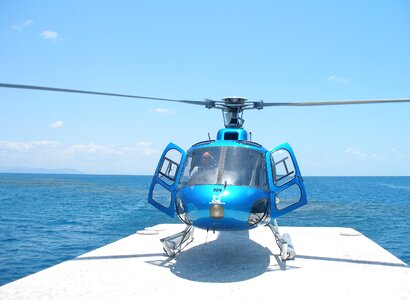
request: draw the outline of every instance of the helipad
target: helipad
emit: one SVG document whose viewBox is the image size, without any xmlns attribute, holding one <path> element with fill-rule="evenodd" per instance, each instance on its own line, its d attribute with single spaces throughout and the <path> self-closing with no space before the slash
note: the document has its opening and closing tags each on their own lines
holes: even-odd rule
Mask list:
<svg viewBox="0 0 410 300">
<path fill-rule="evenodd" d="M 281 227 L 281 233 L 287 232 L 291 235 L 297 255 L 296 259 L 285 264 L 278 259 L 279 251 L 270 228 L 262 227 L 246 232 L 211 232 L 195 229 L 193 242 L 181 253 L 174 258 L 169 258 L 164 253 L 159 239 L 182 230 L 185 225 L 161 224 L 140 233 L 135 234 L 73 259 L 0 287 L 0 299 L 180 299 L 353 299 L 410 299 L 410 268 L 397 258 L 355 230 L 347 228 Z"/>
</svg>

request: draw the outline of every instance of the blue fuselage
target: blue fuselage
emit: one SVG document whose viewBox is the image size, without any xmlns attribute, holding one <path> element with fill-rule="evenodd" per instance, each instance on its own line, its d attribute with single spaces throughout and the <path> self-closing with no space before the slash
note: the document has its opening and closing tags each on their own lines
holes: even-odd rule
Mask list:
<svg viewBox="0 0 410 300">
<path fill-rule="evenodd" d="M 205 229 L 228 230 L 243 230 L 258 225 L 248 223 L 251 215 L 252 208 L 257 201 L 261 199 L 269 199 L 269 192 L 256 188 L 241 186 L 207 185 L 200 185 L 196 186 L 185 187 L 180 189 L 177 194 L 177 199 L 183 202 L 185 216 L 180 218 L 185 222 L 194 226 Z M 220 204 L 223 208 L 224 214 L 222 218 L 212 218 L 210 215 L 210 207 L 215 204 Z M 263 220 L 268 220 L 268 207 L 266 207 Z"/>
<path fill-rule="evenodd" d="M 206 143 L 192 147 L 188 152 L 179 186 L 176 191 L 176 210 L 181 220 L 196 227 L 205 229 L 228 230 L 244 230 L 269 220 L 269 214 L 270 192 L 268 186 L 265 157 L 266 149 L 257 144 L 223 140 Z"/>
</svg>

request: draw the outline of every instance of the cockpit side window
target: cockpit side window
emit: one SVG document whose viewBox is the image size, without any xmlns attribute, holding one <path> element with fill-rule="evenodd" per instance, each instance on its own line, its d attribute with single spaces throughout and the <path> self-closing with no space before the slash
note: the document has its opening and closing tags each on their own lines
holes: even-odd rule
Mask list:
<svg viewBox="0 0 410 300">
<path fill-rule="evenodd" d="M 254 149 L 236 146 L 230 147 L 207 147 L 196 149 L 188 153 L 185 163 L 183 174 L 181 178 L 180 186 L 194 185 L 215 184 L 246 186 L 250 186 L 264 189 L 268 189 L 266 171 L 264 157 L 262 153 Z"/>
</svg>

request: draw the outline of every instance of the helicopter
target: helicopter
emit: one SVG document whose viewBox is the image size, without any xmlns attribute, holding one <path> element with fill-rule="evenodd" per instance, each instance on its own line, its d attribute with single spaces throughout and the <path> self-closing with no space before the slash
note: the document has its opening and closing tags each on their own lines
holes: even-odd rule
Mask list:
<svg viewBox="0 0 410 300">
<path fill-rule="evenodd" d="M 37 90 L 130 98 L 198 105 L 210 109 L 218 109 L 222 111 L 225 126 L 218 131 L 214 141 L 208 134 L 208 139 L 197 143 L 186 151 L 170 142 L 161 155 L 148 192 L 148 202 L 162 212 L 172 217 L 176 215 L 187 226 L 183 231 L 160 240 L 167 255 L 173 257 L 182 251 L 193 239 L 194 228 L 214 231 L 239 230 L 248 230 L 261 226 L 269 226 L 280 250 L 280 259 L 285 262 L 294 259 L 296 255 L 290 236 L 280 233 L 277 218 L 307 204 L 307 198 L 302 176 L 294 153 L 289 143 L 284 143 L 270 150 L 253 141 L 250 134 L 243 128 L 244 122 L 243 111 L 253 109 L 260 110 L 266 107 L 287 106 L 311 106 L 398 103 L 410 102 L 410 99 L 394 99 L 300 102 L 276 102 L 250 101 L 243 97 L 229 97 L 218 100 L 205 99 L 201 101 L 151 97 L 60 88 L 17 84 L 0 83 L 0 88 L 7 88 Z"/>
</svg>

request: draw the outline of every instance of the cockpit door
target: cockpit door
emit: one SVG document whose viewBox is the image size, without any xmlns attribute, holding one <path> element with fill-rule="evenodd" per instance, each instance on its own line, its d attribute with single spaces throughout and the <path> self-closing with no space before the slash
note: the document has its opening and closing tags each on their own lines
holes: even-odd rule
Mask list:
<svg viewBox="0 0 410 300">
<path fill-rule="evenodd" d="M 285 143 L 278 146 L 272 150 L 266 153 L 266 158 L 271 200 L 271 217 L 274 218 L 283 215 L 300 207 L 307 203 L 306 192 L 304 186 L 302 177 L 294 154 L 289 144 Z"/>
<path fill-rule="evenodd" d="M 148 202 L 158 209 L 172 217 L 174 216 L 175 210 L 175 191 L 179 181 L 186 154 L 184 150 L 171 142 L 165 149 L 159 162 L 152 180 L 148 197 Z"/>
</svg>

